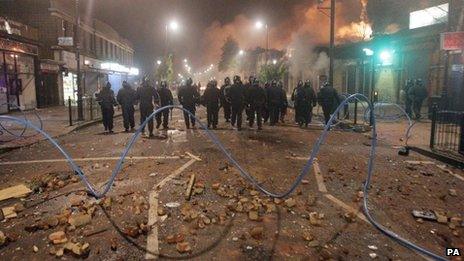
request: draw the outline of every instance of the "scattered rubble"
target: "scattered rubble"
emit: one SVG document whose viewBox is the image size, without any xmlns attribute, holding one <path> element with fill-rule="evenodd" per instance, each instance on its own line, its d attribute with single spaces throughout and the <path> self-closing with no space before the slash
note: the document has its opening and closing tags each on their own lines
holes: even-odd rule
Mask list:
<svg viewBox="0 0 464 261">
<path fill-rule="evenodd" d="M 48 238 L 54 245 L 59 244 L 66 243 L 68 240 L 64 231 L 58 231 L 49 235 Z"/>
<path fill-rule="evenodd" d="M 176 248 L 179 253 L 184 253 L 191 252 L 192 249 L 191 248 L 190 244 L 187 242 L 179 242 L 181 243 L 177 243 Z"/>
<path fill-rule="evenodd" d="M 253 227 L 250 232 L 251 237 L 255 238 L 253 239 L 258 239 L 258 240 L 263 238 L 264 228 L 261 226 L 256 226 L 258 227 Z"/>
</svg>

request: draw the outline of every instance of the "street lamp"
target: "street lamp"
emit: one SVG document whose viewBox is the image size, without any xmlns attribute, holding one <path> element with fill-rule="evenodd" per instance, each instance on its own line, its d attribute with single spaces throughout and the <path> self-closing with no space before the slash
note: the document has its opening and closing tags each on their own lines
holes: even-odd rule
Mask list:
<svg viewBox="0 0 464 261">
<path fill-rule="evenodd" d="M 165 26 L 165 56 L 167 55 L 168 51 L 168 38 L 169 30 L 173 31 L 177 31 L 179 27 L 179 23 L 178 25 L 177 21 L 173 20 L 174 21 L 171 21 L 167 24 Z"/>
<path fill-rule="evenodd" d="M 269 44 L 269 31 L 268 24 L 261 21 L 256 21 L 255 26 L 256 29 L 261 30 L 264 26 L 264 28 L 266 31 L 266 46 L 265 53 L 266 65 L 268 60 Z"/>
<path fill-rule="evenodd" d="M 244 54 L 244 51 L 242 50 L 240 50 L 238 54 L 241 56 L 245 55 Z"/>
<path fill-rule="evenodd" d="M 185 57 L 183 61 L 185 63 L 187 63 L 188 61 Z"/>
<path fill-rule="evenodd" d="M 161 60 L 157 60 L 156 63 L 159 65 L 162 63 Z"/>
<path fill-rule="evenodd" d="M 277 60 L 275 59 L 274 58 L 272 62 L 275 66 L 277 64 Z"/>
</svg>

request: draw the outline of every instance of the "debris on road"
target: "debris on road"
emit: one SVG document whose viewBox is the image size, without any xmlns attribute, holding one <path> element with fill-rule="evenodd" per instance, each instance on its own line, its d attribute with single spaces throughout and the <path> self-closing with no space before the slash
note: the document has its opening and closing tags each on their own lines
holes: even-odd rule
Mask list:
<svg viewBox="0 0 464 261">
<path fill-rule="evenodd" d="M 190 200 L 193 189 L 193 187 L 195 180 L 195 174 L 191 174 L 187 187 L 185 194 L 185 198 L 186 200 Z"/>
<path fill-rule="evenodd" d="M 49 235 L 48 238 L 54 245 L 59 244 L 66 243 L 68 240 L 64 231 L 58 231 Z"/>
<path fill-rule="evenodd" d="M 12 198 L 20 198 L 25 197 L 31 193 L 32 192 L 26 185 L 22 184 L 14 186 L 4 189 L 0 190 L 0 201 L 1 201 Z"/>
</svg>

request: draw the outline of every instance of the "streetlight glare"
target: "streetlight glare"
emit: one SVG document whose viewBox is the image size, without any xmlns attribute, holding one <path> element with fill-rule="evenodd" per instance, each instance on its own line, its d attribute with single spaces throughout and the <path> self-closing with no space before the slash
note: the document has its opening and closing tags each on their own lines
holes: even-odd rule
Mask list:
<svg viewBox="0 0 464 261">
<path fill-rule="evenodd" d="M 189 62 L 188 61 L 186 58 L 182 61 L 185 63 Z"/>
<path fill-rule="evenodd" d="M 240 56 L 244 55 L 244 51 L 242 50 L 240 50 L 239 53 Z"/>
<path fill-rule="evenodd" d="M 277 60 L 275 59 L 274 58 L 272 62 L 274 65 L 277 64 Z"/>
<path fill-rule="evenodd" d="M 169 28 L 174 31 L 175 31 L 177 30 L 179 26 L 177 22 L 175 21 L 171 21 L 169 24 Z"/>
<path fill-rule="evenodd" d="M 258 29 L 264 28 L 263 27 L 264 25 L 262 21 L 258 21 L 255 23 L 255 27 Z"/>
<path fill-rule="evenodd" d="M 161 60 L 158 60 L 156 61 L 159 66 L 162 62 L 161 61 Z"/>
</svg>

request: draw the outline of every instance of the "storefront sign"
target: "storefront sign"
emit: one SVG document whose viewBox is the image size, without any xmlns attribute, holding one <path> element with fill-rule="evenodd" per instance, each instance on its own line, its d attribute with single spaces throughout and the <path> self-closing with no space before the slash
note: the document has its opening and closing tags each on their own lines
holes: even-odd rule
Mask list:
<svg viewBox="0 0 464 261">
<path fill-rule="evenodd" d="M 40 63 L 40 69 L 43 71 L 56 72 L 60 70 L 59 65 L 46 63 Z"/>
<path fill-rule="evenodd" d="M 61 46 L 73 46 L 73 37 L 58 37 L 58 45 Z"/>
<path fill-rule="evenodd" d="M 446 33 L 442 33 L 441 36 L 441 49 L 449 51 L 454 50 L 463 50 L 464 48 L 464 32 L 448 32 Z"/>
<path fill-rule="evenodd" d="M 36 55 L 38 54 L 38 50 L 37 46 L 15 41 L 2 38 L 0 38 L 0 50 L 4 50 L 9 51 L 23 53 L 29 54 Z"/>
</svg>

